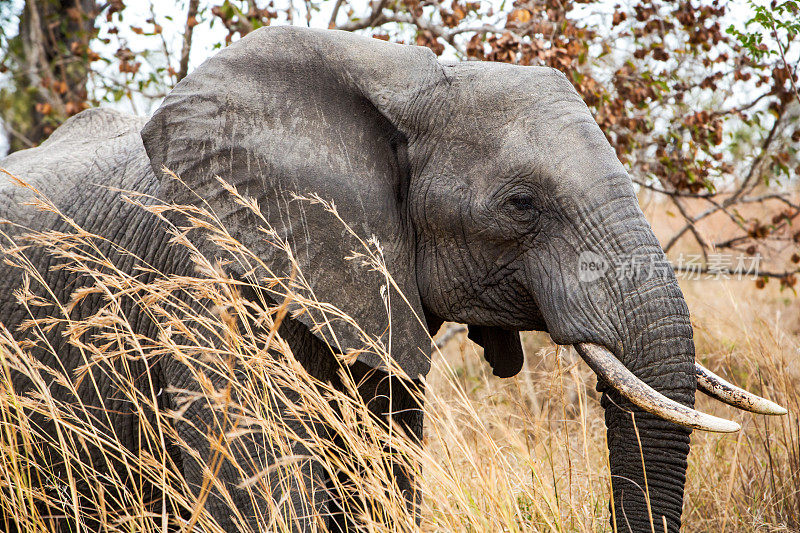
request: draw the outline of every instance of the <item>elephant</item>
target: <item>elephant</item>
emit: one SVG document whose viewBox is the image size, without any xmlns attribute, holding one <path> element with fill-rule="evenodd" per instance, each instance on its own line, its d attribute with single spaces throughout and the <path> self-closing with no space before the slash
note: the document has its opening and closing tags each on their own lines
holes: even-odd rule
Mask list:
<svg viewBox="0 0 800 533">
<path fill-rule="evenodd" d="M 354 321 L 328 320 L 318 308 L 288 314 L 280 328 L 299 361 L 312 375 L 336 384 L 337 354 L 355 353 L 352 370 L 365 378 L 364 400 L 390 397 L 375 412 L 398 423 L 412 440 L 421 440 L 423 423 L 418 393 L 431 366 L 431 337 L 447 321 L 465 324 L 498 378 L 514 377 L 523 367 L 520 331 L 545 331 L 558 345 L 572 345 L 597 374 L 604 408 L 612 483 L 611 524 L 618 531 L 679 530 L 691 430 L 736 431 L 739 425 L 693 410 L 696 388 L 739 408 L 766 414 L 784 414 L 785 409 L 733 386 L 696 363 L 690 314 L 672 269 L 639 206 L 632 180 L 567 76 L 554 69 L 475 61 L 444 63 L 425 47 L 394 44 L 342 32 L 291 27 L 266 27 L 253 32 L 212 56 L 178 84 L 148 120 L 105 109 L 89 109 L 70 119 L 38 147 L 11 154 L 0 165 L 53 200 L 66 218 L 102 237 L 108 253 L 114 254 L 111 243 L 137 253 L 117 257 L 121 269 L 133 273 L 143 263 L 179 275 L 193 269 L 188 253 L 170 245 L 160 217 L 122 200 L 122 191 L 136 191 L 147 202 L 210 206 L 233 237 L 253 251 L 278 276 L 291 277 L 294 266 L 258 229 L 259 221 L 219 183 L 217 175 L 257 202 L 262 216 L 289 247 L 308 282 L 303 294 L 334 305 Z M 230 491 L 231 500 L 210 496 L 205 504 L 226 532 L 240 527 L 230 517 L 233 506 L 251 530 L 259 530 L 268 503 L 247 499 L 239 489 L 242 473 L 225 463 L 216 475 Z M 64 219 L 29 209 L 30 189 L 0 185 L 5 245 L 22 229 L 65 231 Z M 331 499 L 307 497 L 327 482 L 310 459 L 304 469 L 307 487 L 298 487 L 282 502 L 302 516 L 325 516 L 330 530 L 358 527 Z M 85 390 L 81 402 L 110 412 L 105 421 L 132 450 L 139 445 L 126 402 L 116 400 L 107 379 L 100 394 Z M 0 322 L 14 332 L 37 310 L 20 305 L 13 293 L 23 280 L 18 268 L 0 262 Z M 57 260 L 34 246 L 25 253 L 56 296 L 66 299 L 83 282 L 67 269 L 51 269 Z M 166 357 L 150 369 L 158 391 L 199 390 L 180 363 Z M 209 427 L 209 408 L 198 401 L 188 406 L 177 432 L 201 456 L 210 454 L 196 427 Z M 45 363 L 73 370 L 81 360 L 77 348 L 55 330 L 47 334 L 56 350 L 40 354 Z M 351 259 L 359 239 L 378 242 L 392 279 Z M 203 473 L 189 453 L 177 449 L 174 463 L 191 487 L 202 486 Z M 608 266 L 646 257 L 657 269 L 627 277 Z M 329 210 L 300 200 L 309 196 L 330 201 L 352 232 L 340 231 Z M 364 334 L 381 341 L 391 353 L 396 373 L 375 350 L 364 347 Z M 242 451 L 269 465 L 281 459 L 264 453 L 255 436 Z M 134 305 L 126 312 L 145 336 L 153 326 Z M 231 262 L 225 267 L 233 279 L 250 276 L 244 265 Z M 201 255 L 217 254 L 207 238 L 192 237 Z M 159 409 L 175 407 L 177 391 L 160 394 Z M 83 299 L 75 312 L 90 314 L 100 297 Z M 397 487 L 415 495 L 414 478 L 400 475 Z M 298 531 L 311 531 L 318 522 L 310 519 L 292 525 Z M 27 383 L 20 377 L 13 385 L 23 392 Z M 66 394 L 53 383 L 52 395 Z"/>
</svg>

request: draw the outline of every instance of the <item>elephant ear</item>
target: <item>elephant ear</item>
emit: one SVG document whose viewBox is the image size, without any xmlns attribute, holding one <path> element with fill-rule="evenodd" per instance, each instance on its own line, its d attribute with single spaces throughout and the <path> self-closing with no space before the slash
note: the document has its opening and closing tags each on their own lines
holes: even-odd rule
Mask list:
<svg viewBox="0 0 800 533">
<path fill-rule="evenodd" d="M 410 179 L 407 140 L 421 134 L 423 101 L 443 78 L 442 68 L 427 48 L 396 45 L 347 33 L 288 27 L 270 27 L 255 31 L 215 55 L 177 85 L 141 132 L 154 171 L 161 177 L 164 166 L 177 174 L 183 183 L 162 177 L 161 199 L 180 204 L 208 205 L 237 240 L 257 254 L 275 277 L 291 277 L 294 265 L 286 253 L 274 245 L 279 240 L 288 244 L 306 286 L 297 290 L 303 298 L 335 306 L 358 324 L 334 316 L 326 306 L 294 304 L 293 315 L 338 353 L 359 352 L 357 359 L 373 367 L 386 369 L 380 350 L 366 349 L 364 333 L 378 340 L 410 378 L 426 374 L 430 367 L 430 344 L 416 282 L 413 228 L 407 219 L 406 195 Z M 276 234 L 270 235 L 259 229 L 265 224 L 221 187 L 215 175 L 236 187 L 240 194 L 257 199 L 262 215 Z M 394 283 L 356 255 L 374 235 Z M 315 195 L 335 206 L 341 221 L 320 204 L 297 198 Z M 206 256 L 221 253 L 204 238 L 194 242 Z M 245 276 L 248 270 L 234 262 L 229 266 Z"/>
<path fill-rule="evenodd" d="M 524 362 L 524 355 L 519 332 L 495 327 L 468 325 L 468 338 L 483 347 L 485 360 L 492 366 L 494 375 L 502 378 L 513 377 L 520 372 Z"/>
</svg>

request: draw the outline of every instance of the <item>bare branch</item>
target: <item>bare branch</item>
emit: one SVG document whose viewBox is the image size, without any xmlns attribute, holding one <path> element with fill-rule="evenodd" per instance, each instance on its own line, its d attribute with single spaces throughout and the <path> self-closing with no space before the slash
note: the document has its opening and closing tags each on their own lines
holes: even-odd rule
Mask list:
<svg viewBox="0 0 800 533">
<path fill-rule="evenodd" d="M 715 195 L 717 193 L 689 193 L 681 191 L 671 191 L 651 185 L 632 176 L 632 181 L 638 185 L 654 192 L 673 197 L 690 198 L 709 198 Z"/>
<path fill-rule="evenodd" d="M 736 202 L 742 196 L 752 191 L 758 181 L 753 179 L 756 175 L 756 171 L 765 157 L 770 147 L 781 122 L 783 115 L 782 107 L 778 115 L 775 119 L 773 125 L 764 141 L 761 145 L 759 153 L 754 159 L 746 176 L 742 182 L 738 190 L 734 192 L 732 196 L 725 200 L 724 205 L 729 206 Z"/>
<path fill-rule="evenodd" d="M 697 242 L 700 246 L 705 260 L 707 261 L 707 250 L 710 246 L 710 243 L 699 233 L 691 216 L 687 212 L 683 206 L 677 198 L 671 195 L 670 198 L 676 207 L 687 222 L 687 226 L 694 236 Z M 677 238 L 673 238 L 664 249 L 665 253 L 677 242 Z"/>
<path fill-rule="evenodd" d="M 33 147 L 37 145 L 22 133 L 12 127 L 9 123 L 9 121 L 3 121 L 3 129 L 9 134 L 19 140 L 28 148 Z"/>
<path fill-rule="evenodd" d="M 372 3 L 372 9 L 369 16 L 358 21 L 351 22 L 341 25 L 334 26 L 337 29 L 347 31 L 353 31 L 375 26 L 379 26 L 386 22 L 391 22 L 383 13 L 383 10 L 388 0 L 377 0 Z"/>
<path fill-rule="evenodd" d="M 330 29 L 336 28 L 336 20 L 338 16 L 339 10 L 341 6 L 344 2 L 344 0 L 337 0 L 337 1 L 332 12 L 328 27 Z"/>
<path fill-rule="evenodd" d="M 437 349 L 442 350 L 454 337 L 460 333 L 467 331 L 467 326 L 462 324 L 449 324 L 443 333 L 432 343 Z"/>
<path fill-rule="evenodd" d="M 782 202 L 788 206 L 800 212 L 800 204 L 796 204 L 791 201 L 782 194 L 774 193 L 766 194 L 755 197 L 746 197 L 739 200 L 739 203 L 759 203 L 771 200 L 776 200 Z"/>
</svg>

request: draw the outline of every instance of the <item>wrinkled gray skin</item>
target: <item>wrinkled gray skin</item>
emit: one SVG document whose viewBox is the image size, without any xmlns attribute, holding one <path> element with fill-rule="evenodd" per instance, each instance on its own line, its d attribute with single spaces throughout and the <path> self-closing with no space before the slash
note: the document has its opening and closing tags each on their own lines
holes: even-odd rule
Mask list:
<svg viewBox="0 0 800 533">
<path fill-rule="evenodd" d="M 559 344 L 594 342 L 605 346 L 644 382 L 688 407 L 695 403 L 694 350 L 688 310 L 671 269 L 648 279 L 616 279 L 613 269 L 592 283 L 578 281 L 578 255 L 587 250 L 622 261 L 646 253 L 663 262 L 663 253 L 639 207 L 628 175 L 584 104 L 563 74 L 551 69 L 476 62 L 442 66 L 426 48 L 395 45 L 343 33 L 292 28 L 268 28 L 254 32 L 213 57 L 182 81 L 148 122 L 102 110 L 87 111 L 65 123 L 43 146 L 9 156 L 2 165 L 48 194 L 80 224 L 138 252 L 143 259 L 170 273 L 191 267 L 185 255 L 168 245 L 154 218 L 126 204 L 107 186 L 138 190 L 171 202 L 192 203 L 197 199 L 160 172 L 162 165 L 171 169 L 211 205 L 236 238 L 261 255 L 277 274 L 289 275 L 289 263 L 265 243 L 254 219 L 211 178 L 218 174 L 258 200 L 263 213 L 292 248 L 318 299 L 332 303 L 355 318 L 369 334 L 382 337 L 398 362 L 411 377 L 428 373 L 431 334 L 446 320 L 466 323 L 499 377 L 515 375 L 523 364 L 518 330 L 545 330 Z M 611 390 L 604 395 L 617 530 L 650 531 L 640 453 L 629 412 L 634 412 L 643 450 L 655 528 L 661 532 L 663 515 L 671 533 L 679 530 L 690 431 L 638 410 Z M 327 341 L 339 350 L 360 346 L 358 333 L 337 322 L 338 344 L 327 331 L 311 334 L 308 326 L 322 317 L 312 312 L 287 322 L 283 330 L 304 365 L 321 378 L 336 381 Z M 390 290 L 392 337 L 386 335 L 387 310 L 379 293 L 384 277 L 344 258 L 360 247 L 321 206 L 290 199 L 292 192 L 316 194 L 334 201 L 342 217 L 361 237 L 378 236 L 390 271 L 409 303 Z M 61 227 L 56 221 L 16 205 L 26 194 L 5 184 L 0 189 L 1 212 L 38 228 Z M 0 320 L 13 329 L 25 316 L 19 307 L 10 304 L 19 274 L 0 264 Z M 170 360 L 152 369 L 160 387 L 193 388 L 185 368 Z M 126 425 L 125 405 L 113 406 L 113 384 L 108 384 L 105 409 L 120 408 L 110 423 L 136 448 L 135 429 Z M 256 531 L 264 509 L 243 497 L 235 502 Z M 379 358 L 364 352 L 355 367 L 364 374 L 375 368 L 372 383 L 382 383 Z M 57 294 L 65 296 L 77 285 L 62 271 L 46 274 Z M 200 485 L 203 476 L 185 453 L 176 460 L 189 482 Z M 400 420 L 418 439 L 422 424 L 419 412 L 405 410 Z M 275 461 L 252 441 L 241 453 L 257 464 Z M 69 368 L 79 363 L 74 351 L 60 338 L 60 361 Z M 312 460 L 307 465 L 309 492 L 325 483 Z M 198 404 L 187 413 L 200 427 L 210 423 L 208 411 Z M 212 497 L 208 504 L 221 523 L 230 529 L 225 506 Z M 188 427 L 179 427 L 182 437 L 205 453 L 201 438 Z M 220 474 L 236 496 L 237 474 L 226 464 Z M 334 511 L 336 503 L 319 496 L 314 504 L 317 512 Z M 52 259 L 32 251 L 33 262 L 44 271 Z M 407 407 L 412 401 L 395 388 L 395 407 Z M 363 389 L 367 400 L 380 392 L 380 386 Z M 296 494 L 290 503 L 301 509 L 305 501 Z M 413 482 L 401 476 L 400 488 L 409 489 Z M 133 258 L 120 258 L 124 267 L 133 269 Z M 200 249 L 219 254 L 198 239 Z"/>
</svg>

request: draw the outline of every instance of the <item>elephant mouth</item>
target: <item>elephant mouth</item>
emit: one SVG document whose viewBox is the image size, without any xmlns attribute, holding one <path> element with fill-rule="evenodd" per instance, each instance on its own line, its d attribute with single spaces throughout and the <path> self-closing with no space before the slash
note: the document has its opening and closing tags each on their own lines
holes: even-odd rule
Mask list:
<svg viewBox="0 0 800 533">
<path fill-rule="evenodd" d="M 642 381 L 623 365 L 610 350 L 598 344 L 590 343 L 578 343 L 574 345 L 578 353 L 599 377 L 603 379 L 621 395 L 643 410 L 680 425 L 696 429 L 717 432 L 734 432 L 742 428 L 738 423 L 703 413 L 688 407 L 666 397 Z M 771 415 L 785 415 L 787 410 L 775 403 L 739 388 L 723 379 L 695 361 L 695 370 L 698 388 L 713 398 L 740 409 L 760 414 Z"/>
<path fill-rule="evenodd" d="M 572 344 L 578 353 L 595 373 L 622 396 L 641 409 L 673 423 L 695 429 L 716 432 L 735 432 L 742 428 L 738 423 L 703 413 L 672 400 L 648 385 L 627 368 L 609 349 L 599 344 L 588 342 L 579 342 Z M 782 406 L 740 388 L 695 362 L 695 373 L 698 389 L 710 396 L 733 407 L 758 414 L 771 415 L 785 415 L 788 411 Z M 504 377 L 514 376 L 522 367 L 522 349 L 517 332 L 495 328 L 483 328 L 469 325 L 470 339 L 484 347 L 485 356 L 493 367 L 495 376 Z M 499 332 L 506 341 L 489 343 L 485 339 L 497 337 Z M 441 348 L 452 335 L 448 335 L 435 343 Z M 463 326 L 450 332 L 457 333 L 467 328 Z M 503 334 L 512 335 L 514 342 L 507 339 Z M 509 364 L 513 368 L 507 372 Z"/>
</svg>

